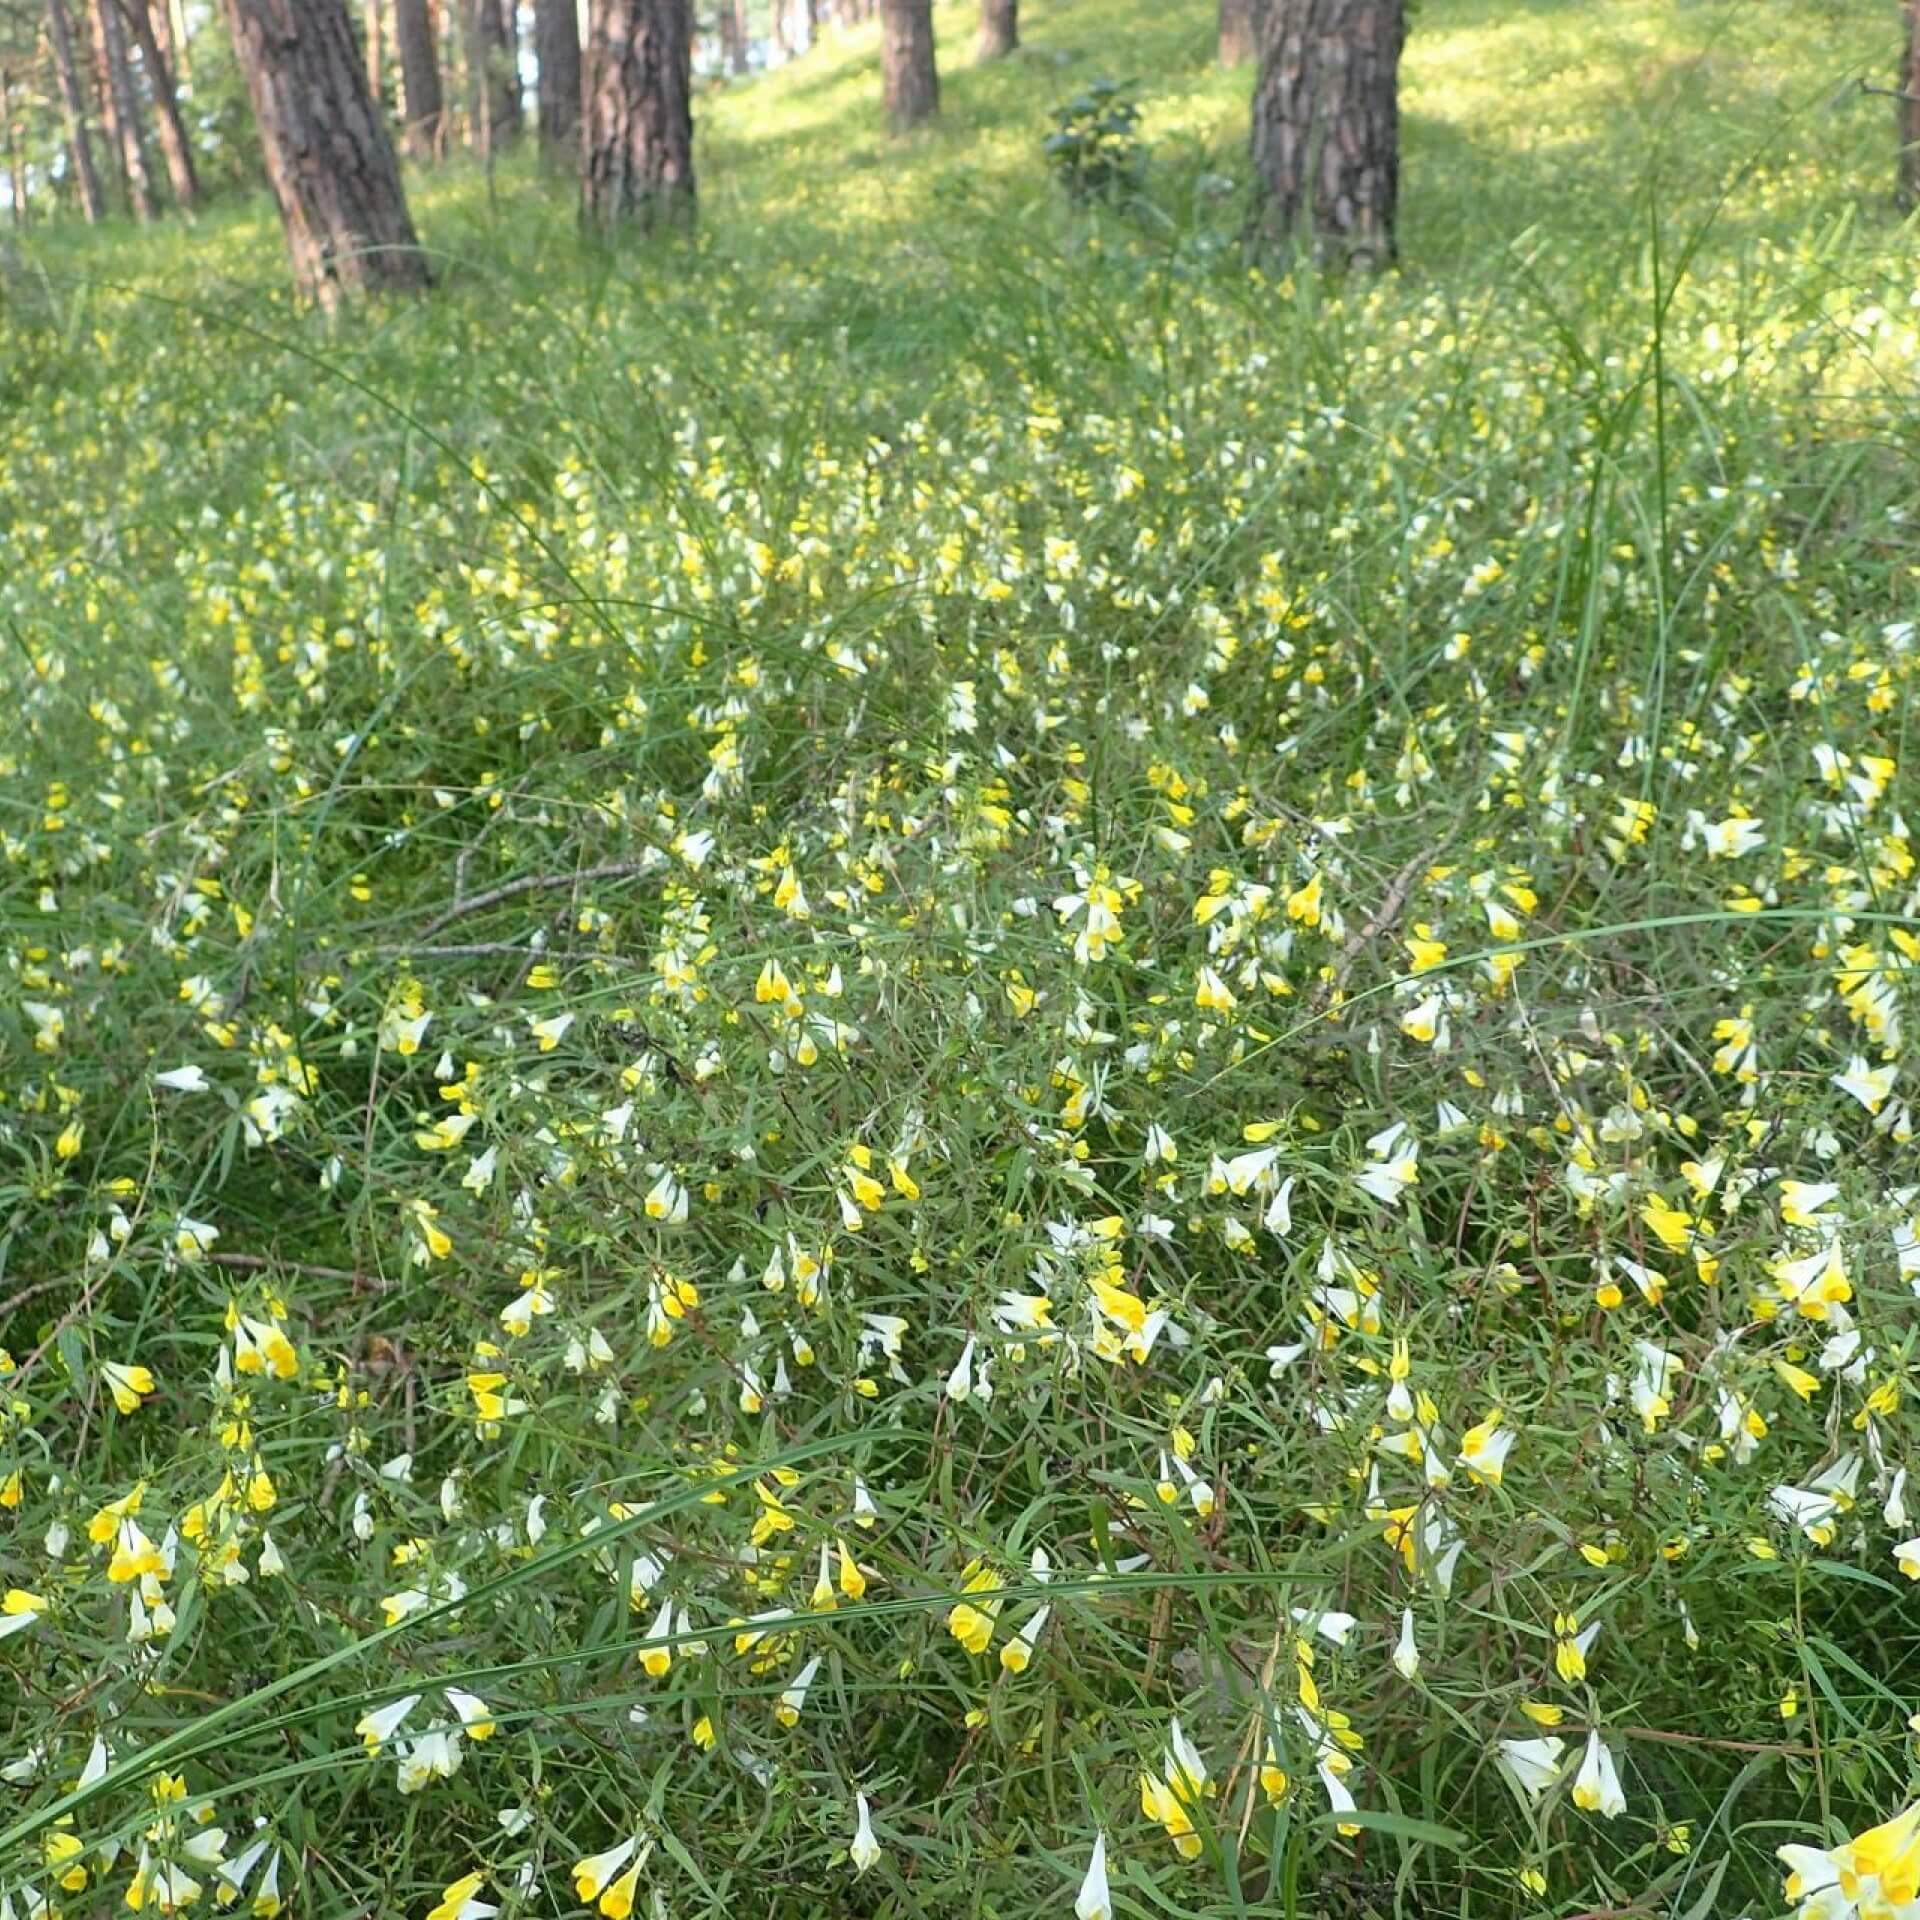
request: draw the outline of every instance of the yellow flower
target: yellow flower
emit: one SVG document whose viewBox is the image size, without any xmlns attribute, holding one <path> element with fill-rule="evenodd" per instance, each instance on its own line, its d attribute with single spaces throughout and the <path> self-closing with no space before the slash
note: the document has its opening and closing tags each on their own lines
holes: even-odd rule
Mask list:
<svg viewBox="0 0 1920 1920">
<path fill-rule="evenodd" d="M 440 1904 L 430 1910 L 426 1920 L 467 1920 L 469 1905 L 484 1883 L 484 1875 L 476 1869 L 444 1887 Z"/>
<path fill-rule="evenodd" d="M 131 1415 L 141 1407 L 143 1397 L 157 1391 L 154 1376 L 146 1366 L 104 1362 L 100 1370 L 121 1415 Z"/>
<path fill-rule="evenodd" d="M 597 1900 L 602 1890 L 634 1853 L 637 1843 L 632 1837 L 610 1849 L 581 1859 L 571 1869 L 577 1900 L 590 1906 Z"/>
<path fill-rule="evenodd" d="M 964 1600 L 952 1607 L 947 1620 L 948 1631 L 971 1653 L 977 1655 L 985 1652 L 991 1642 L 1000 1601 L 983 1599 L 980 1606 Z M 995 1593 L 1004 1583 L 995 1570 L 972 1563 L 963 1578 L 962 1593 L 984 1596 Z"/>
<path fill-rule="evenodd" d="M 598 1903 L 599 1912 L 609 1920 L 627 1920 L 633 1910 L 638 1879 L 643 1862 L 637 1859 L 626 1871 L 603 1892 Z"/>
<path fill-rule="evenodd" d="M 1682 1252 L 1692 1243 L 1693 1221 L 1686 1213 L 1673 1207 L 1660 1194 L 1649 1195 L 1643 1206 L 1641 1218 L 1669 1251 Z"/>
</svg>

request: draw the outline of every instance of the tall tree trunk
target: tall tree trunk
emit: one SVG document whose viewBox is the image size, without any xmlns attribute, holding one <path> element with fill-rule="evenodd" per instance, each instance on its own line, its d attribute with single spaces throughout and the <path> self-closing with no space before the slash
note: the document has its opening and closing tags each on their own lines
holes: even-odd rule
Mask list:
<svg viewBox="0 0 1920 1920">
<path fill-rule="evenodd" d="M 582 153 L 582 218 L 607 233 L 629 224 L 647 225 L 662 217 L 691 218 L 695 189 L 692 146 L 690 36 L 687 0 L 600 0 L 588 62 L 589 85 Z"/>
<path fill-rule="evenodd" d="M 365 0 L 365 54 L 370 98 L 377 104 L 383 101 L 383 70 L 385 61 L 384 0 Z"/>
<path fill-rule="evenodd" d="M 1257 233 L 1272 249 L 1284 251 L 1293 245 L 1303 220 L 1309 221 L 1320 256 L 1364 268 L 1392 262 L 1398 179 L 1397 70 L 1405 34 L 1404 0 L 1268 0 L 1259 17 L 1260 65 L 1253 99 L 1251 143 Z"/>
<path fill-rule="evenodd" d="M 93 0 L 91 15 L 96 63 L 101 79 L 102 112 L 107 138 L 119 157 L 129 210 L 140 223 L 150 221 L 156 212 L 137 97 L 126 53 L 123 23 L 116 0 Z"/>
<path fill-rule="evenodd" d="M 581 109 L 581 55 L 576 0 L 535 0 L 535 36 L 538 77 L 537 103 L 539 144 L 543 155 L 577 166 Z M 722 0 L 723 12 L 732 0 Z"/>
<path fill-rule="evenodd" d="M 1258 0 L 1218 0 L 1218 58 L 1221 65 L 1231 67 L 1243 64 L 1254 58 L 1257 51 L 1257 22 Z"/>
<path fill-rule="evenodd" d="M 93 154 L 86 114 L 86 101 L 76 57 L 71 26 L 63 0 L 48 0 L 49 33 L 66 123 L 69 152 L 81 211 L 89 224 L 97 224 L 105 215 L 105 198 Z"/>
<path fill-rule="evenodd" d="M 727 71 L 737 75 L 745 72 L 748 66 L 744 14 L 741 0 L 719 0 L 719 28 L 723 59 Z"/>
<path fill-rule="evenodd" d="M 403 99 L 403 144 L 410 158 L 431 160 L 439 149 L 441 125 L 444 108 L 437 43 L 429 0 L 395 0 L 394 18 L 396 43 L 400 62 Z"/>
<path fill-rule="evenodd" d="M 170 68 L 178 82 L 190 85 L 192 76 L 191 35 L 185 9 L 185 0 L 152 0 L 156 15 L 165 17 L 167 24 L 163 45 Z"/>
<path fill-rule="evenodd" d="M 31 224 L 27 171 L 22 148 L 22 128 L 14 116 L 10 72 L 0 68 L 0 123 L 4 123 L 11 217 L 16 228 L 25 229 Z"/>
<path fill-rule="evenodd" d="M 982 60 L 1004 57 L 1014 52 L 1018 47 L 1017 0 L 982 0 L 977 55 Z"/>
<path fill-rule="evenodd" d="M 1920 204 L 1920 0 L 1905 0 L 1907 38 L 1900 73 L 1897 107 L 1898 157 L 1898 199 L 1903 210 Z"/>
<path fill-rule="evenodd" d="M 496 153 L 516 139 L 520 124 L 519 82 L 513 63 L 502 0 L 463 0 L 467 8 L 467 53 L 469 68 L 471 142 L 476 150 L 489 154 Z"/>
<path fill-rule="evenodd" d="M 169 65 L 161 49 L 146 0 L 125 0 L 124 12 L 145 66 L 154 105 L 158 137 L 174 201 L 184 212 L 196 208 L 200 195 L 190 140 L 179 110 L 177 95 Z"/>
<path fill-rule="evenodd" d="M 246 80 L 289 250 L 296 291 L 331 312 L 350 294 L 383 289 L 418 292 L 431 282 L 407 208 L 391 143 L 367 90 L 366 77 L 344 0 L 220 0 Z"/>
<path fill-rule="evenodd" d="M 938 81 L 930 0 L 880 0 L 882 27 L 881 54 L 886 116 L 894 131 L 904 131 L 931 117 L 938 109 Z"/>
</svg>

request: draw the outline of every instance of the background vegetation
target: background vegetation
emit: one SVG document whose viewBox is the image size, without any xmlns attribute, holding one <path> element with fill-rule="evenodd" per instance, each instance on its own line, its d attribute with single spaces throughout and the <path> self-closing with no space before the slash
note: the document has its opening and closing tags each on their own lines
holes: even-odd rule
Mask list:
<svg viewBox="0 0 1920 1920">
<path fill-rule="evenodd" d="M 1071 1911 L 1100 1832 L 1118 1914 L 1673 1915 L 1778 1911 L 1777 1844 L 1837 1839 L 1912 1792 L 1916 1645 L 1905 1563 L 1916 1241 L 1905 1017 L 1916 945 L 1908 734 L 1915 633 L 1913 236 L 1890 212 L 1888 112 L 1854 87 L 1890 63 L 1893 23 L 1852 6 L 1425 0 L 1407 51 L 1403 272 L 1368 283 L 1251 269 L 1240 255 L 1246 79 L 1214 68 L 1210 18 L 1107 0 L 1047 0 L 1011 61 L 948 65 L 941 122 L 902 143 L 879 129 L 872 26 L 700 100 L 701 226 L 619 253 L 584 247 L 531 160 L 408 176 L 441 290 L 322 330 L 291 309 L 270 208 L 232 203 L 150 232 L 49 230 L 4 254 L 0 800 L 0 1339 L 6 1344 L 0 1885 L 17 1913 L 285 1900 L 312 1914 L 601 1911 L 1038 1915 Z M 1050 111 L 1099 76 L 1134 80 L 1148 160 L 1125 205 L 1069 201 L 1041 157 Z M 1591 1730 L 1605 1740 L 1626 1804 L 1574 1789 Z"/>
</svg>

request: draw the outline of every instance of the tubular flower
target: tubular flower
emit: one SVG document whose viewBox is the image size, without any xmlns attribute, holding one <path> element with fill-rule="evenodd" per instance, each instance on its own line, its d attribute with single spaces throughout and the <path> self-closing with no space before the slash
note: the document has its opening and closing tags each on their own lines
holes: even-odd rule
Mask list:
<svg viewBox="0 0 1920 1920">
<path fill-rule="evenodd" d="M 146 1366 L 104 1362 L 101 1367 L 101 1374 L 121 1415 L 130 1415 L 139 1410 L 145 1397 L 156 1392 L 155 1378 Z"/>
<path fill-rule="evenodd" d="M 1073 1910 L 1076 1920 L 1114 1920 L 1106 1863 L 1106 1835 L 1099 1831 Z"/>
<path fill-rule="evenodd" d="M 1004 1583 L 997 1570 L 973 1561 L 962 1574 L 962 1594 L 975 1597 L 961 1600 L 948 1612 L 947 1623 L 949 1632 L 972 1654 L 983 1654 L 991 1643 L 995 1624 L 1002 1602 L 994 1597 Z"/>
<path fill-rule="evenodd" d="M 873 1832 L 869 1803 L 864 1793 L 856 1794 L 856 1821 L 855 1832 L 849 1847 L 849 1858 L 857 1874 L 863 1874 L 881 1859 L 882 1850 Z"/>
<path fill-rule="evenodd" d="M 485 1881 L 484 1875 L 476 1869 L 444 1887 L 440 1903 L 429 1911 L 426 1920 L 488 1920 L 499 1911 L 497 1906 L 480 1900 L 477 1896 Z"/>
<path fill-rule="evenodd" d="M 1585 1811 L 1596 1812 L 1608 1819 L 1616 1818 L 1626 1807 L 1625 1797 L 1620 1785 L 1611 1753 L 1596 1731 L 1591 1731 L 1583 1760 L 1575 1780 L 1572 1796 L 1575 1805 Z"/>
<path fill-rule="evenodd" d="M 592 1905 L 597 1901 L 602 1891 L 636 1851 L 637 1841 L 631 1837 L 610 1849 L 581 1859 L 571 1869 L 577 1899 L 583 1904 Z"/>
<path fill-rule="evenodd" d="M 1920 1805 L 1919 1801 L 1890 1820 L 1829 1850 L 1789 1843 L 1776 1850 L 1788 1873 L 1784 1895 L 1797 1906 L 1802 1920 L 1882 1920 L 1911 1912 L 1920 1894 Z"/>
<path fill-rule="evenodd" d="M 1202 1759 L 1175 1718 L 1169 1726 L 1168 1745 L 1159 1777 L 1144 1770 L 1139 1778 L 1142 1812 L 1162 1826 L 1184 1860 L 1198 1857 L 1203 1842 L 1194 1825 L 1193 1811 L 1213 1789 Z"/>
</svg>

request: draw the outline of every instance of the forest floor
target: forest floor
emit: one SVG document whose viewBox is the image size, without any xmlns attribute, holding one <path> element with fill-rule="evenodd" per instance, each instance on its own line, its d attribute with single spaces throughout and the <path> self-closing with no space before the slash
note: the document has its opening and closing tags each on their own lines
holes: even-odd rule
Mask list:
<svg viewBox="0 0 1920 1920">
<path fill-rule="evenodd" d="M 52 233 L 7 253 L 0 353 L 0 1385 L 0 1915 L 238 1901 L 255 1914 L 1064 1915 L 1116 1915 L 1711 1916 L 1780 1911 L 1780 1844 L 1830 1845 L 1913 1796 L 1920 1683 L 1913 1012 L 1920 923 L 1912 847 L 1920 294 L 1891 187 L 1891 7 L 1423 0 L 1407 52 L 1402 271 L 1370 282 L 1252 271 L 1240 255 L 1248 73 L 1217 70 L 1204 8 L 1034 0 L 1015 59 L 973 64 L 970 10 L 943 5 L 941 123 L 885 137 L 871 26 L 699 101 L 699 232 L 597 254 L 530 159 L 408 178 L 440 290 L 327 329 L 291 310 L 272 210 L 256 200 L 142 235 Z M 1148 163 L 1123 203 L 1070 205 L 1041 159 L 1051 109 L 1100 76 L 1136 82 Z"/>
</svg>

